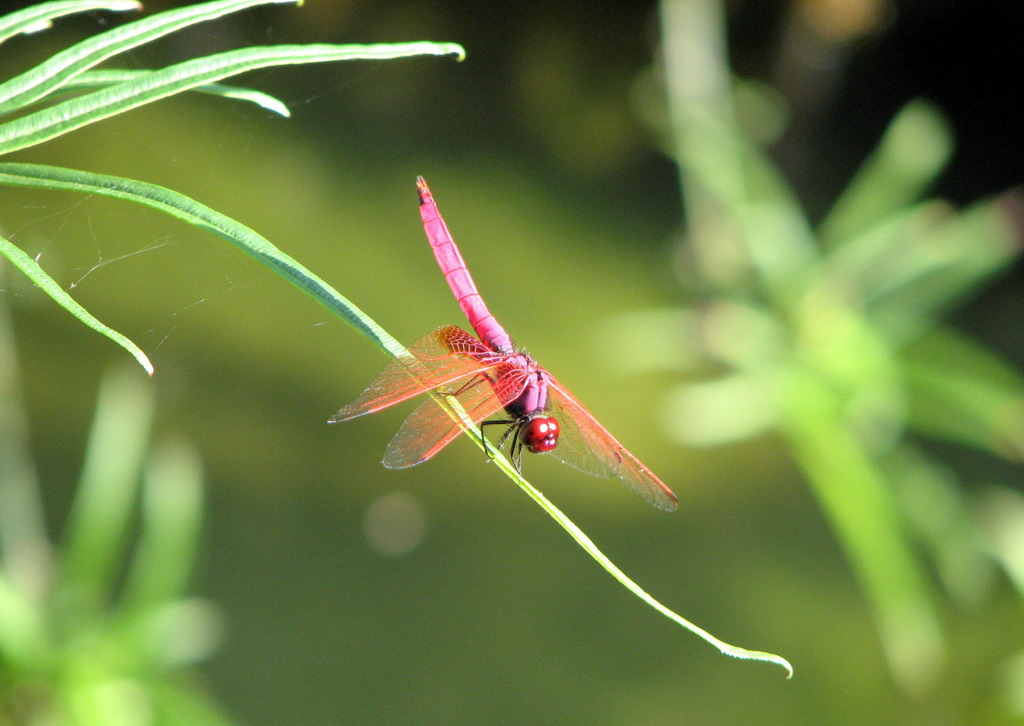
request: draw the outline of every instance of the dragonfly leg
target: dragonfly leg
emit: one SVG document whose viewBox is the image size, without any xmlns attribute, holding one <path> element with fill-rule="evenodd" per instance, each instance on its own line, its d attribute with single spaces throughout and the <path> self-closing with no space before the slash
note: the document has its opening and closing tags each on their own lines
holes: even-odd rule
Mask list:
<svg viewBox="0 0 1024 726">
<path fill-rule="evenodd" d="M 522 460 L 524 444 L 518 434 L 526 418 L 508 419 L 485 421 L 480 424 L 481 438 L 484 442 L 485 452 L 487 449 L 488 443 L 484 437 L 484 427 L 488 425 L 502 424 L 508 427 L 498 442 L 497 449 L 502 450 L 511 437 L 511 444 L 509 448 L 510 460 L 517 472 L 522 473 Z"/>
<path fill-rule="evenodd" d="M 493 459 L 489 447 L 493 445 L 488 441 L 484 435 L 484 427 L 490 425 L 510 425 L 516 423 L 511 420 L 492 420 L 481 422 L 479 426 L 481 441 L 489 461 Z M 516 428 L 512 425 L 509 430 L 502 436 L 497 447 L 498 451 L 502 449 L 510 431 Z"/>
<path fill-rule="evenodd" d="M 522 453 L 524 446 L 522 440 L 517 436 L 513 441 L 511 448 L 511 456 L 513 465 L 518 473 L 522 474 Z"/>
<path fill-rule="evenodd" d="M 511 436 L 512 442 L 509 451 L 511 461 L 517 472 L 522 473 L 522 457 L 523 443 L 517 433 L 521 430 L 524 418 L 514 420 L 497 420 L 485 422 L 481 426 L 488 424 L 504 424 L 509 426 L 498 442 L 498 449 L 502 450 Z"/>
<path fill-rule="evenodd" d="M 505 420 L 507 421 L 497 421 L 494 423 L 501 423 L 508 424 L 509 428 L 504 433 L 499 441 L 498 448 L 502 449 L 512 433 L 517 431 L 519 427 L 517 421 Z M 514 448 L 515 443 L 513 443 Z"/>
<path fill-rule="evenodd" d="M 484 375 L 476 375 L 466 381 L 456 390 L 449 395 L 458 396 L 475 387 L 480 384 L 489 381 Z"/>
</svg>

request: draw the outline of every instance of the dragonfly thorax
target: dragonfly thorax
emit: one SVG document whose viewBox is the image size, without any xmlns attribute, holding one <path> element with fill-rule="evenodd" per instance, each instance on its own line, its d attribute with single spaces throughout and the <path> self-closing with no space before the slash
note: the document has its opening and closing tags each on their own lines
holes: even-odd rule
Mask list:
<svg viewBox="0 0 1024 726">
<path fill-rule="evenodd" d="M 533 453 L 543 453 L 553 450 L 557 445 L 560 428 L 556 418 L 536 414 L 520 425 L 518 435 L 520 443 Z"/>
</svg>

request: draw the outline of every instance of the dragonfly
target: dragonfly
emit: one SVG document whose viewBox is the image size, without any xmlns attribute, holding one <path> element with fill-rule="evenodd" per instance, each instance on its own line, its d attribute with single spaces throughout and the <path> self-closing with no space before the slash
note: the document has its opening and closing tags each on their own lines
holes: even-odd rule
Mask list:
<svg viewBox="0 0 1024 726">
<path fill-rule="evenodd" d="M 423 177 L 416 178 L 422 222 L 434 255 L 459 305 L 476 334 L 476 338 L 455 325 L 440 326 L 408 347 L 410 357 L 397 357 L 387 364 L 362 394 L 331 417 L 330 422 L 340 422 L 373 413 L 431 391 L 454 397 L 479 430 L 486 449 L 484 426 L 506 425 L 497 448 L 508 443 L 513 465 L 521 472 L 523 451 L 546 454 L 574 468 L 599 477 L 616 477 L 655 507 L 672 512 L 679 506 L 674 493 L 647 467 L 616 440 L 566 387 L 514 342 L 486 306 Z M 382 463 L 389 469 L 404 469 L 431 459 L 459 435 L 464 427 L 432 399 L 427 399 L 405 421 L 388 446 Z"/>
</svg>

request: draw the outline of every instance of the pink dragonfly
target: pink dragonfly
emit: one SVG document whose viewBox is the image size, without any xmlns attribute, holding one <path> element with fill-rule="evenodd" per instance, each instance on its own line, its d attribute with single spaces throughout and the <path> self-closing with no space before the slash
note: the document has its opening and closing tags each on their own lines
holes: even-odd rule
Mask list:
<svg viewBox="0 0 1024 726">
<path fill-rule="evenodd" d="M 479 340 L 452 324 L 437 328 L 407 348 L 413 357 L 392 360 L 357 399 L 337 412 L 329 421 L 338 422 L 381 410 L 434 389 L 456 398 L 472 421 L 482 427 L 496 423 L 507 426 L 498 448 L 510 441 L 510 453 L 517 470 L 521 467 L 522 452 L 547 453 L 566 464 L 595 476 L 616 476 L 648 502 L 664 510 L 675 511 L 679 502 L 671 490 L 607 431 L 562 384 L 523 351 L 516 349 L 507 333 L 488 310 L 435 203 L 424 178 L 417 178 L 421 215 L 426 234 L 446 280 Z M 433 400 L 427 400 L 408 417 L 388 447 L 382 464 L 391 469 L 407 468 L 431 458 L 456 438 L 463 428 Z M 502 418 L 486 420 L 502 410 Z"/>
</svg>

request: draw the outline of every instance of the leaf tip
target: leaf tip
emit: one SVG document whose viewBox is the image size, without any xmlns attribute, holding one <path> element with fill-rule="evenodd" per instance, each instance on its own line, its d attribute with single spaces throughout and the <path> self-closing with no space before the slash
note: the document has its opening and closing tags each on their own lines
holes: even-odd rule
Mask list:
<svg viewBox="0 0 1024 726">
<path fill-rule="evenodd" d="M 777 665 L 783 668 L 786 672 L 786 679 L 791 680 L 794 675 L 794 669 L 790 662 L 781 656 L 767 652 L 750 650 L 730 645 L 717 641 L 715 644 L 723 654 L 743 660 L 753 660 L 765 662 Z"/>
<path fill-rule="evenodd" d="M 24 35 L 29 35 L 44 31 L 52 28 L 52 23 L 49 19 L 44 19 L 23 27 L 20 32 Z"/>
<path fill-rule="evenodd" d="M 792 680 L 794 675 L 794 668 L 788 660 L 782 657 L 771 653 L 761 652 L 754 652 L 752 656 L 754 659 L 759 660 L 777 665 L 783 668 L 786 672 L 786 680 Z"/>
<path fill-rule="evenodd" d="M 463 62 L 466 58 L 466 50 L 459 44 L 451 43 L 446 45 L 447 47 L 445 52 L 450 55 L 454 55 L 456 62 Z"/>
<path fill-rule="evenodd" d="M 103 9 L 117 12 L 126 11 L 135 11 L 140 12 L 145 9 L 143 3 L 137 0 L 121 0 L 118 2 L 112 2 Z"/>
<path fill-rule="evenodd" d="M 794 670 L 791 664 L 787 660 L 783 658 L 779 658 L 778 665 L 782 666 L 787 672 L 786 679 L 788 680 L 792 680 L 794 676 Z"/>
<path fill-rule="evenodd" d="M 287 106 L 283 103 L 279 102 L 278 103 L 275 98 L 274 102 L 269 101 L 261 104 L 263 108 L 284 118 L 291 118 L 291 113 Z"/>
</svg>

